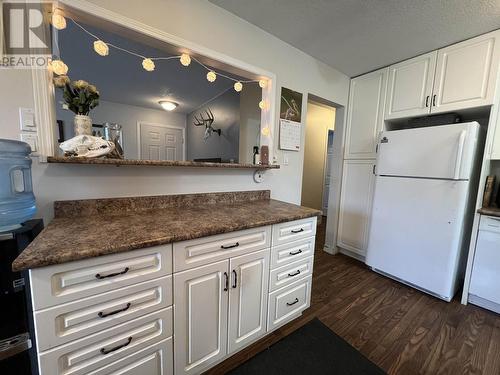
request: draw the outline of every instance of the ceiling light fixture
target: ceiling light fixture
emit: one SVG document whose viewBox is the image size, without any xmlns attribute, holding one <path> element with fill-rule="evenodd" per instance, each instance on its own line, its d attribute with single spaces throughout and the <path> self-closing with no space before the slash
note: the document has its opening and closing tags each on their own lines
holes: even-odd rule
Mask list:
<svg viewBox="0 0 500 375">
<path fill-rule="evenodd" d="M 158 102 L 162 107 L 164 110 L 169 111 L 173 111 L 178 105 L 177 103 L 170 101 L 164 100 L 162 100 Z"/>
</svg>

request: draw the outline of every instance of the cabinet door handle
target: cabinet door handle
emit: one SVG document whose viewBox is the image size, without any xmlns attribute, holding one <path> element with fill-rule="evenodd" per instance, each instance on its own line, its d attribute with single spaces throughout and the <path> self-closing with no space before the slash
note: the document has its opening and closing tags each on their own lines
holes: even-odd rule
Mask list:
<svg viewBox="0 0 500 375">
<path fill-rule="evenodd" d="M 375 176 L 376 174 L 376 165 L 374 164 L 372 170 L 372 172 Z"/>
<path fill-rule="evenodd" d="M 125 274 L 129 271 L 129 267 L 126 267 L 123 271 L 109 274 L 107 275 L 102 275 L 98 273 L 94 276 L 98 279 L 101 279 L 108 278 Z"/>
<path fill-rule="evenodd" d="M 237 286 L 237 272 L 234 270 L 232 270 L 233 276 L 234 274 L 234 279 L 233 283 L 232 288 L 236 288 Z"/>
<path fill-rule="evenodd" d="M 435 106 L 436 106 L 436 99 L 437 95 L 435 93 L 433 96 L 433 101 L 432 105 Z"/>
<path fill-rule="evenodd" d="M 295 273 L 291 274 L 289 272 L 288 277 L 293 277 L 299 275 L 301 273 L 300 270 L 297 270 Z"/>
<path fill-rule="evenodd" d="M 430 97 L 428 94 L 426 97 L 425 103 L 425 107 L 428 107 L 429 105 L 429 101 Z"/>
<path fill-rule="evenodd" d="M 225 281 L 224 282 L 224 291 L 228 291 L 229 285 L 229 280 L 227 272 L 224 272 Z"/>
<path fill-rule="evenodd" d="M 297 255 L 303 252 L 302 251 L 300 248 L 298 251 L 294 252 L 289 252 L 289 255 L 293 255 L 291 256 Z"/>
<path fill-rule="evenodd" d="M 235 244 L 227 246 L 221 245 L 221 248 L 224 249 L 229 249 L 234 248 L 239 246 L 239 242 L 236 242 Z"/>
<path fill-rule="evenodd" d="M 114 315 L 118 313 L 123 312 L 127 310 L 131 307 L 131 303 L 127 303 L 125 308 L 120 309 L 109 312 L 110 313 L 99 312 L 98 315 L 100 318 L 104 318 L 109 316 Z"/>
<path fill-rule="evenodd" d="M 103 354 L 105 355 L 120 349 L 125 347 L 129 345 L 131 343 L 132 339 L 132 337 L 128 337 L 127 342 L 110 349 L 101 348 L 100 350 L 101 354 Z"/>
<path fill-rule="evenodd" d="M 299 300 L 300 299 L 296 298 L 295 299 L 293 302 L 289 303 L 287 301 L 286 305 L 288 306 L 291 306 L 299 302 Z"/>
<path fill-rule="evenodd" d="M 305 231 L 303 230 L 305 229 L 301 228 L 297 230 L 291 230 L 291 233 L 299 233 Z"/>
</svg>

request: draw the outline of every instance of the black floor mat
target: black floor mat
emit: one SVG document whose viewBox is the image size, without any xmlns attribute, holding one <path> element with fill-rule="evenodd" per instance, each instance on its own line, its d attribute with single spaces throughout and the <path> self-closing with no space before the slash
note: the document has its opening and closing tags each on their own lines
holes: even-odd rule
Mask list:
<svg viewBox="0 0 500 375">
<path fill-rule="evenodd" d="M 385 372 L 369 360 L 316 318 L 299 329 L 241 365 L 229 373 L 233 375 L 260 374 L 281 374 L 285 375 L 298 374 L 316 375 L 325 374 L 343 375 L 348 374 L 356 375 L 361 374 L 385 374 Z"/>
</svg>

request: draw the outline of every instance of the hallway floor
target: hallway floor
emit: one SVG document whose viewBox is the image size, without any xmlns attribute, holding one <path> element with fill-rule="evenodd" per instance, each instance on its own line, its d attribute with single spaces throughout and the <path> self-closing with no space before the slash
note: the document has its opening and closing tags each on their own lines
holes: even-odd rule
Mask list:
<svg viewBox="0 0 500 375">
<path fill-rule="evenodd" d="M 457 296 L 450 304 L 372 272 L 362 263 L 340 254 L 333 256 L 323 252 L 326 219 L 318 227 L 314 266 L 312 300 L 311 307 L 300 317 L 218 365 L 206 373 L 219 374 L 233 368 L 293 331 L 315 317 L 319 319 L 380 367 L 391 374 L 500 374 L 500 316 L 472 305 L 462 306 Z"/>
</svg>

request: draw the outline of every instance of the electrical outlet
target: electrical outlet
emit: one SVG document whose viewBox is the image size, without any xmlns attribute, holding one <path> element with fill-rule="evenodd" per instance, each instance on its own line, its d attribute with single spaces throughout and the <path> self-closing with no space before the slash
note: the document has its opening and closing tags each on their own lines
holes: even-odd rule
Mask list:
<svg viewBox="0 0 500 375">
<path fill-rule="evenodd" d="M 283 153 L 283 165 L 289 165 L 289 157 L 287 153 Z"/>
<path fill-rule="evenodd" d="M 28 143 L 30 145 L 32 154 L 33 153 L 35 153 L 39 150 L 37 148 L 38 140 L 38 136 L 35 134 L 21 134 L 20 137 L 21 141 Z"/>
</svg>

